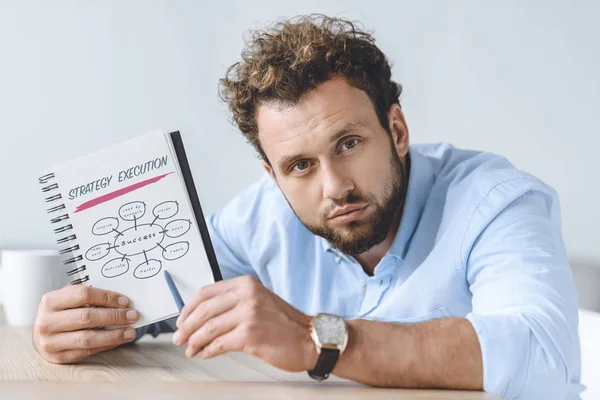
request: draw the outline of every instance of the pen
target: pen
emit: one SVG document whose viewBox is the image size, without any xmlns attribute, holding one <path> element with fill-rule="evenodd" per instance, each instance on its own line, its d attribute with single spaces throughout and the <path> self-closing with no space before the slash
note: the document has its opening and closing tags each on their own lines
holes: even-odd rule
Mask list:
<svg viewBox="0 0 600 400">
<path fill-rule="evenodd" d="M 164 275 L 172 295 L 179 310 L 180 313 L 183 307 L 184 307 L 184 303 L 180 294 L 171 276 L 167 270 L 165 268 L 164 273 Z"/>
</svg>

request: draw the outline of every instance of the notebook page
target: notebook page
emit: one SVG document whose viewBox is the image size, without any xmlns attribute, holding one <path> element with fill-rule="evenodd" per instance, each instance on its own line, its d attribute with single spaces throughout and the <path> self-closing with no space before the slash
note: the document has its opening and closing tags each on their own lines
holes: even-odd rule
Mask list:
<svg viewBox="0 0 600 400">
<path fill-rule="evenodd" d="M 83 258 L 76 266 L 86 265 L 86 270 L 81 275 L 89 275 L 88 285 L 116 291 L 127 295 L 141 315 L 140 320 L 133 327 L 138 327 L 179 314 L 163 275 L 163 269 L 168 269 L 179 286 L 185 301 L 201 287 L 215 281 L 204 248 L 174 154 L 164 133 L 155 131 L 62 164 L 53 170 L 70 218 L 61 224 L 72 223 L 80 250 L 73 253 Z"/>
</svg>

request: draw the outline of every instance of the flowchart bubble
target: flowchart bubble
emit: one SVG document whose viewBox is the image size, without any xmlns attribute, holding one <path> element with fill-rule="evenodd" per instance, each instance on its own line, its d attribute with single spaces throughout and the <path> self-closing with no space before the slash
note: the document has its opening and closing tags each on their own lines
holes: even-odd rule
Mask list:
<svg viewBox="0 0 600 400">
<path fill-rule="evenodd" d="M 136 267 L 134 271 L 134 277 L 141 279 L 145 279 L 150 278 L 154 276 L 159 273 L 162 267 L 162 262 L 155 259 L 151 259 L 146 262 L 144 262 Z"/>
<path fill-rule="evenodd" d="M 191 223 L 190 220 L 181 219 L 177 219 L 168 223 L 165 227 L 166 236 L 172 238 L 176 238 L 181 236 L 188 232 L 191 227 Z"/>
<path fill-rule="evenodd" d="M 166 201 L 161 203 L 154 207 L 152 212 L 155 217 L 159 219 L 168 219 L 174 216 L 178 213 L 179 209 L 179 204 L 175 201 Z"/>
<path fill-rule="evenodd" d="M 122 234 L 116 237 L 114 243 L 115 250 L 120 254 L 126 256 L 133 256 L 147 252 L 155 248 L 161 243 L 164 238 L 164 232 L 162 226 L 155 224 L 141 224 L 122 231 Z"/>
<path fill-rule="evenodd" d="M 135 201 L 133 202 L 127 203 L 120 207 L 119 212 L 119 216 L 124 220 L 129 221 L 133 221 L 142 217 L 143 217 L 146 211 L 146 205 L 141 201 Z"/>
<path fill-rule="evenodd" d="M 112 232 L 118 228 L 119 222 L 118 218 L 114 217 L 105 217 L 94 224 L 92 228 L 92 233 L 95 235 L 104 235 Z"/>
<path fill-rule="evenodd" d="M 96 245 L 95 245 L 86 251 L 85 258 L 90 261 L 96 261 L 101 259 L 108 255 L 110 251 L 110 243 L 101 243 Z"/>
<path fill-rule="evenodd" d="M 129 261 L 126 257 L 125 259 L 121 258 L 116 258 L 109 261 L 102 267 L 101 272 L 104 277 L 109 278 L 113 278 L 125 274 L 129 269 Z"/>
<path fill-rule="evenodd" d="M 167 260 L 172 261 L 180 258 L 184 256 L 188 252 L 189 248 L 189 242 L 185 241 L 180 241 L 182 242 L 177 242 L 164 247 L 163 253 L 163 257 Z"/>
</svg>

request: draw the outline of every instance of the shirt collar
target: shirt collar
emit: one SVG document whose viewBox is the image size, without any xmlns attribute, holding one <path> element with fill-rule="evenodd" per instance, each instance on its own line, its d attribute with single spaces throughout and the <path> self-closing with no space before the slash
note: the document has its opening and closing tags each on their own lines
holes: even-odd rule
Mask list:
<svg viewBox="0 0 600 400">
<path fill-rule="evenodd" d="M 411 146 L 409 150 L 411 164 L 406 198 L 403 211 L 402 217 L 398 231 L 387 254 L 403 260 L 410 244 L 410 241 L 422 214 L 424 206 L 426 202 L 434 182 L 434 174 L 433 167 L 427 157 Z M 333 248 L 329 242 L 324 238 L 320 237 L 324 251 L 331 251 L 338 256 L 347 256 L 340 253 L 339 250 Z"/>
</svg>

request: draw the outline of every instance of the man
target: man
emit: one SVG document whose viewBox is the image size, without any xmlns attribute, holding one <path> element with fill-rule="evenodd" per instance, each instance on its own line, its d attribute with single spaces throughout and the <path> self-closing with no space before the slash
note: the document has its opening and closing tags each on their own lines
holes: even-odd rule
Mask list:
<svg viewBox="0 0 600 400">
<path fill-rule="evenodd" d="M 556 399 L 578 395 L 580 370 L 576 292 L 561 235 L 559 201 L 555 191 L 534 177 L 513 167 L 506 159 L 492 154 L 461 150 L 448 145 L 409 145 L 407 125 L 399 101 L 401 86 L 392 81 L 389 64 L 371 36 L 343 20 L 314 15 L 283 22 L 265 32 L 256 32 L 240 63 L 231 66 L 222 80 L 222 98 L 228 102 L 234 121 L 259 154 L 267 174 L 207 221 L 224 280 L 200 289 L 178 317 L 174 343 L 187 346 L 187 356 L 209 358 L 231 351 L 244 351 L 287 371 L 308 371 L 316 379 L 325 379 L 329 373 L 375 386 L 483 389 L 505 398 Z M 133 330 L 102 331 L 85 329 L 112 324 L 126 324 L 137 318 L 136 312 L 127 308 L 128 300 L 115 293 L 83 287 L 69 287 L 48 294 L 42 301 L 34 331 L 34 343 L 42 355 L 51 362 L 72 362 L 135 339 Z M 173 320 L 140 330 L 137 336 L 173 329 Z M 81 308 L 87 304 L 102 306 L 98 308 Z"/>
</svg>

